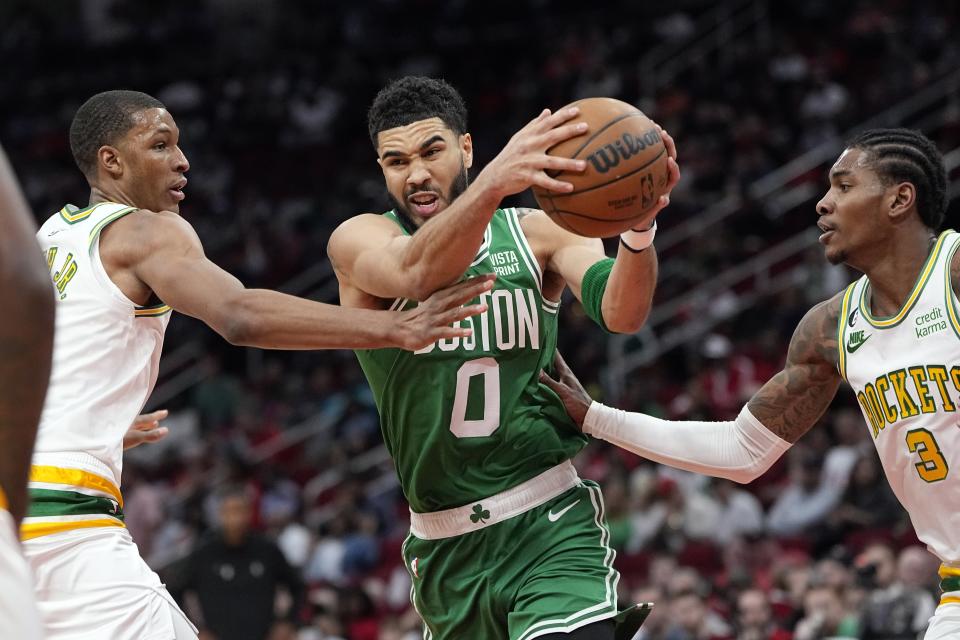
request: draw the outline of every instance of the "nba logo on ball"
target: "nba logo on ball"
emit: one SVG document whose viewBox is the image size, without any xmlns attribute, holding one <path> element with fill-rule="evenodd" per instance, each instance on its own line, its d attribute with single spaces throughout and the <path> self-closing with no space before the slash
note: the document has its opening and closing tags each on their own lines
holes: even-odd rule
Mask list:
<svg viewBox="0 0 960 640">
<path fill-rule="evenodd" d="M 534 186 L 533 191 L 539 205 L 558 225 L 577 234 L 589 237 L 612 237 L 632 227 L 647 214 L 666 190 L 669 178 L 668 155 L 657 125 L 634 106 L 612 98 L 589 98 L 570 104 L 580 109 L 580 116 L 571 122 L 585 121 L 590 126 L 587 132 L 548 149 L 548 155 L 587 160 L 587 169 L 581 173 L 561 172 L 552 176 L 575 186 L 570 193 L 556 193 Z"/>
</svg>

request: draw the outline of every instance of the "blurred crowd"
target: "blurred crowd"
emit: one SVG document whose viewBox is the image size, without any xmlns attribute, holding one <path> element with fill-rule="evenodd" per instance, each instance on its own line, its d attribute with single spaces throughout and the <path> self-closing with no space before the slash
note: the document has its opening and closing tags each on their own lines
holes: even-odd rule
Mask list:
<svg viewBox="0 0 960 640">
<path fill-rule="evenodd" d="M 682 47 L 715 2 L 680 0 L 670 6 L 614 0 L 599 11 L 580 2 L 381 0 L 347 3 L 168 0 L 160 7 L 112 0 L 12 1 L 0 4 L 0 58 L 8 61 L 0 87 L 0 135 L 40 219 L 88 192 L 71 159 L 66 132 L 75 109 L 94 92 L 114 88 L 146 90 L 167 104 L 181 129 L 181 145 L 191 162 L 184 215 L 195 226 L 211 258 L 251 286 L 277 287 L 323 262 L 328 235 L 345 217 L 389 206 L 364 123 L 366 107 L 385 80 L 408 73 L 443 76 L 466 97 L 479 167 L 538 110 L 590 95 L 610 95 L 637 104 L 677 138 L 683 180 L 660 224 L 662 233 L 729 195 L 739 199 L 739 212 L 722 225 L 661 255 L 673 274 L 657 292 L 663 301 L 813 223 L 813 206 L 778 212 L 751 198 L 750 184 L 781 165 L 917 91 L 956 66 L 958 8 L 931 1 L 729 2 L 761 9 L 751 27 L 664 81 L 652 82 L 645 58 L 654 47 Z M 205 628 L 206 638 L 409 640 L 420 636 L 399 551 L 409 523 L 392 467 L 382 451 L 376 410 L 355 358 L 348 352 L 277 354 L 235 350 L 193 320 L 175 317 L 167 334 L 168 351 L 193 340 L 203 345 L 199 382 L 171 400 L 170 442 L 132 454 L 124 470 L 127 522 L 142 552 Z M 582 474 L 603 484 L 623 600 L 658 602 L 638 638 L 653 640 L 916 638 L 936 603 L 936 561 L 917 543 L 906 515 L 891 495 L 855 401 L 845 390 L 826 417 L 764 477 L 745 488 L 663 468 L 594 442 L 575 460 Z M 671 417 L 727 419 L 781 366 L 791 332 L 810 305 L 836 292 L 853 274 L 826 266 L 817 250 L 804 263 L 806 286 L 767 297 L 702 337 L 631 373 L 620 397 L 604 397 L 599 381 L 607 359 L 606 338 L 571 298 L 562 307 L 560 349 L 595 397 L 624 408 Z M 960 99 L 955 95 L 931 133 L 944 151 L 960 147 Z M 273 446 L 299 429 L 315 435 Z M 226 617 L 217 594 L 236 595 Z M 825 186 L 821 172 L 800 178 Z M 528 195 L 510 201 L 533 205 Z"/>
</svg>

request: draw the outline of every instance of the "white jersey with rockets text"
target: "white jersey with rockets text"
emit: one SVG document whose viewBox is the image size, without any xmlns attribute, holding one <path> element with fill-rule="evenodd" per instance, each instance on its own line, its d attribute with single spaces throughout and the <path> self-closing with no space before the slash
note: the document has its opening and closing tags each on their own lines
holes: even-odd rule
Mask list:
<svg viewBox="0 0 960 640">
<path fill-rule="evenodd" d="M 951 286 L 950 262 L 960 243 L 960 234 L 949 230 L 939 236 L 904 307 L 892 318 L 876 318 L 870 313 L 871 288 L 866 275 L 849 286 L 842 300 L 839 328 L 840 372 L 852 387 L 865 416 L 886 475 L 897 498 L 907 510 L 919 538 L 947 565 L 960 563 L 960 306 Z"/>
<path fill-rule="evenodd" d="M 51 379 L 40 423 L 30 478 L 30 509 L 23 526 L 24 540 L 77 527 L 122 526 L 122 499 L 119 491 L 123 452 L 122 437 L 145 404 L 156 380 L 164 333 L 170 317 L 170 308 L 162 304 L 140 308 L 129 300 L 109 278 L 99 257 L 99 233 L 109 224 L 136 209 L 107 201 L 80 210 L 70 204 L 46 221 L 36 234 L 49 266 L 56 298 L 56 326 Z"/>
</svg>

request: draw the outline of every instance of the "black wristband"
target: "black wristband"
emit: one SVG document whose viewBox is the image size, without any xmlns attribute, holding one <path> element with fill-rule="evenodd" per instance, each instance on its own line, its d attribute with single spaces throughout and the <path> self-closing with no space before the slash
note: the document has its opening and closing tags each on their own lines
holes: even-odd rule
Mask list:
<svg viewBox="0 0 960 640">
<path fill-rule="evenodd" d="M 641 253 L 647 250 L 649 246 L 642 249 L 635 249 L 631 247 L 624 241 L 622 237 L 620 239 L 620 244 L 625 248 L 632 253 L 637 254 Z"/>
</svg>

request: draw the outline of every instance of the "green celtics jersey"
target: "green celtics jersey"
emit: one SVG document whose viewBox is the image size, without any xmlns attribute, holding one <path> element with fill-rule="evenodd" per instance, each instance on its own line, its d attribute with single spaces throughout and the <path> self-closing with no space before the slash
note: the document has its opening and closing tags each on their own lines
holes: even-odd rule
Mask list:
<svg viewBox="0 0 960 640">
<path fill-rule="evenodd" d="M 465 276 L 496 272 L 494 288 L 480 298 L 490 307 L 485 313 L 461 322 L 474 330 L 471 337 L 441 340 L 416 352 L 393 349 L 356 351 L 374 395 L 386 445 L 395 462 L 403 491 L 413 510 L 422 513 L 457 507 L 511 488 L 574 456 L 587 441 L 568 417 L 558 397 L 538 381 L 540 369 L 551 368 L 556 347 L 558 302 L 543 299 L 541 270 L 523 234 L 516 209 L 500 209 L 494 214 L 479 250 Z M 409 308 L 417 303 L 398 298 L 391 309 Z M 402 227 L 393 210 L 385 215 Z"/>
</svg>

